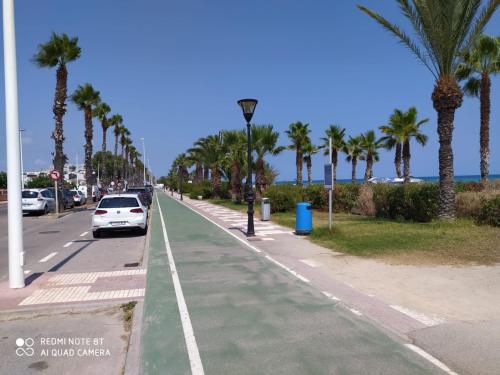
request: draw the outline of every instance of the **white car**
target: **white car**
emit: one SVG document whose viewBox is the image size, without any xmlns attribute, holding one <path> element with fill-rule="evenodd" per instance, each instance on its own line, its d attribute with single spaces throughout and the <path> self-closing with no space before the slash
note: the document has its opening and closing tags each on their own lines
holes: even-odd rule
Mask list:
<svg viewBox="0 0 500 375">
<path fill-rule="evenodd" d="M 92 230 L 94 239 L 100 237 L 101 233 L 106 231 L 127 230 L 139 230 L 144 236 L 147 232 L 148 211 L 147 207 L 143 205 L 136 194 L 115 194 L 113 195 L 107 195 L 102 198 L 98 204 L 92 216 Z"/>
<path fill-rule="evenodd" d="M 50 211 L 55 210 L 55 200 L 51 193 L 48 189 L 24 189 L 22 192 L 22 207 L 23 213 L 33 213 L 46 214 Z"/>
<path fill-rule="evenodd" d="M 82 205 L 86 203 L 86 199 L 84 193 L 78 190 L 74 189 L 70 191 L 73 195 L 74 201 L 75 201 L 75 205 Z"/>
</svg>

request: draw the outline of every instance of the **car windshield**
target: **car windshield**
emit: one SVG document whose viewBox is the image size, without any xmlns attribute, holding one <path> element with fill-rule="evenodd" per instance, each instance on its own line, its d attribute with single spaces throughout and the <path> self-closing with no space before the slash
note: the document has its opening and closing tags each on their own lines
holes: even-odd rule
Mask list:
<svg viewBox="0 0 500 375">
<path fill-rule="evenodd" d="M 130 197 L 114 197 L 110 198 L 103 198 L 99 204 L 99 208 L 114 208 L 135 207 L 139 207 L 139 204 L 136 198 Z"/>
<path fill-rule="evenodd" d="M 22 198 L 37 198 L 38 196 L 38 192 L 32 191 L 22 191 Z"/>
<path fill-rule="evenodd" d="M 144 192 L 147 190 L 143 188 L 131 188 L 126 190 L 129 192 Z"/>
</svg>

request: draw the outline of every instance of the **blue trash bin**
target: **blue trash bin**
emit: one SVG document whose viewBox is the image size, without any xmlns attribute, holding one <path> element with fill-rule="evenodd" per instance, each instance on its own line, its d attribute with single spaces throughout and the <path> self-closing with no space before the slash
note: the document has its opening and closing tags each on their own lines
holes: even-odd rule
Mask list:
<svg viewBox="0 0 500 375">
<path fill-rule="evenodd" d="M 296 234 L 303 235 L 311 233 L 312 229 L 312 211 L 311 204 L 306 202 L 301 202 L 296 204 Z"/>
</svg>

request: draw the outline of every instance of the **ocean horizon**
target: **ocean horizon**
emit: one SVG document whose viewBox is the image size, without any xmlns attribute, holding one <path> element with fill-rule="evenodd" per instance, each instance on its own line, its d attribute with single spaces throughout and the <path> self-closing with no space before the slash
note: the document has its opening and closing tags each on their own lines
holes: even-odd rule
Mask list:
<svg viewBox="0 0 500 375">
<path fill-rule="evenodd" d="M 454 182 L 480 182 L 480 175 L 458 175 L 454 177 Z M 421 179 L 427 182 L 439 182 L 439 176 L 413 176 L 411 177 Z M 296 180 L 283 180 L 275 182 L 277 184 L 294 184 Z M 492 174 L 488 177 L 490 181 L 500 179 L 500 174 Z M 337 179 L 337 183 L 347 183 L 351 182 L 351 179 Z M 323 184 L 324 180 L 313 180 L 312 183 L 315 184 Z M 356 183 L 362 183 L 364 179 L 356 179 Z M 302 182 L 307 182 L 305 178 Z"/>
</svg>

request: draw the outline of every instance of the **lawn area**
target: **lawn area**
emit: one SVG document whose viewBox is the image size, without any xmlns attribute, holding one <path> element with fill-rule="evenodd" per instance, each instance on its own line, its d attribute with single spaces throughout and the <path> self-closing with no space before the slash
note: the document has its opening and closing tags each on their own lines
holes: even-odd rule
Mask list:
<svg viewBox="0 0 500 375">
<path fill-rule="evenodd" d="M 462 219 L 451 222 L 436 221 L 429 223 L 402 222 L 341 213 L 334 213 L 334 225 L 332 231 L 328 231 L 328 212 L 313 211 L 313 232 L 310 237 L 311 241 L 330 249 L 354 255 L 381 258 L 390 262 L 409 264 L 489 264 L 500 263 L 500 229 L 488 226 L 476 226 L 473 221 Z M 273 213 L 272 220 L 281 225 L 294 228 L 295 222 L 295 213 Z M 238 205 L 226 200 L 211 200 L 210 202 L 241 211 L 246 212 L 246 205 Z M 259 207 L 256 207 L 256 215 L 260 215 Z"/>
</svg>

